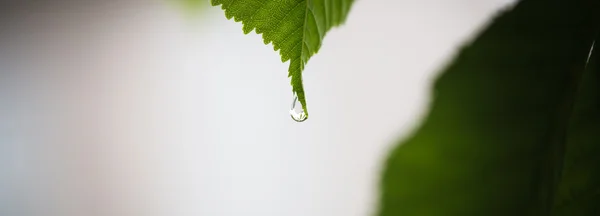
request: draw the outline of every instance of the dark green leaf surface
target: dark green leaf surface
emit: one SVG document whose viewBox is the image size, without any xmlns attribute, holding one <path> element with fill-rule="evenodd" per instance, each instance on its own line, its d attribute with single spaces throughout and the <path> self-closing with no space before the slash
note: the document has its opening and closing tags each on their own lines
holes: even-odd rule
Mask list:
<svg viewBox="0 0 600 216">
<path fill-rule="evenodd" d="M 333 27 L 343 23 L 354 0 L 211 0 L 212 5 L 221 5 L 228 19 L 234 18 L 236 22 L 241 21 L 244 25 L 243 30 L 246 34 L 254 30 L 259 34 L 263 34 L 264 44 L 272 43 L 275 50 L 280 50 L 281 58 L 283 62 L 290 60 L 289 73 L 293 90 L 297 95 L 306 114 L 308 114 L 302 80 L 302 72 L 310 57 L 319 50 L 326 33 Z"/>
<path fill-rule="evenodd" d="M 600 45 L 599 47 L 600 38 L 597 37 L 594 51 L 586 68 L 585 74 L 583 75 L 572 117 L 568 135 L 564 168 L 554 209 L 554 215 L 574 216 L 593 215 L 600 215 L 600 64 Z"/>
<path fill-rule="evenodd" d="M 435 82 L 432 104 L 428 115 L 415 134 L 393 150 L 386 163 L 381 188 L 380 216 L 479 216 L 550 215 L 556 200 L 562 200 L 559 186 L 566 148 L 571 151 L 571 147 L 566 145 L 567 133 L 580 78 L 583 73 L 590 48 L 596 34 L 599 11 L 596 1 L 580 0 L 524 0 L 501 14 L 471 43 L 463 48 L 454 61 Z M 595 122 L 576 126 L 589 129 L 588 133 L 600 133 Z M 591 183 L 582 183 L 586 188 L 580 190 L 588 192 Z M 585 159 L 593 163 L 600 160 L 594 159 Z M 576 172 L 567 169 L 565 173 Z M 589 119 L 583 116 L 581 121 Z M 596 105 L 580 105 L 586 107 Z"/>
</svg>

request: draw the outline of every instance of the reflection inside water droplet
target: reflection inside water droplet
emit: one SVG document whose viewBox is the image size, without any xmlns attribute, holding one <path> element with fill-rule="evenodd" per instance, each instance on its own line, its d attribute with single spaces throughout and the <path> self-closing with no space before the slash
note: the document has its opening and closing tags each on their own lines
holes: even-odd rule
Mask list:
<svg viewBox="0 0 600 216">
<path fill-rule="evenodd" d="M 293 101 L 291 106 L 290 113 L 291 116 L 294 121 L 298 122 L 302 122 L 306 120 L 308 116 L 302 107 L 301 103 L 299 103 L 298 96 L 294 93 Z"/>
</svg>

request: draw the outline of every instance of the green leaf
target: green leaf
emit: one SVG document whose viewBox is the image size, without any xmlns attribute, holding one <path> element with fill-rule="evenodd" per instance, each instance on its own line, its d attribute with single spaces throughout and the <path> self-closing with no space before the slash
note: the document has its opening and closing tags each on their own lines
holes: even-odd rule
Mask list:
<svg viewBox="0 0 600 216">
<path fill-rule="evenodd" d="M 195 10 L 200 9 L 204 7 L 208 4 L 208 2 L 204 0 L 179 0 L 179 3 L 183 5 L 186 8 L 193 9 Z"/>
<path fill-rule="evenodd" d="M 502 13 L 471 43 L 463 48 L 452 64 L 436 80 L 433 93 L 433 101 L 428 116 L 413 135 L 393 150 L 386 163 L 381 188 L 380 216 L 479 216 L 550 215 L 556 200 L 562 200 L 560 190 L 563 186 L 562 168 L 566 149 L 571 150 L 571 146 L 566 146 L 567 133 L 580 78 L 583 73 L 590 48 L 597 31 L 600 12 L 597 1 L 583 0 L 522 0 L 513 7 Z M 600 133 L 597 122 L 587 124 L 590 133 Z M 597 164 L 589 164 L 587 169 L 597 169 Z M 583 163 L 595 163 L 598 159 L 589 159 Z M 591 140 L 581 138 L 586 141 L 598 143 L 599 139 Z M 597 179 L 587 179 L 595 181 L 592 185 L 599 186 Z"/>
<path fill-rule="evenodd" d="M 175 3 L 177 7 L 178 7 L 183 10 L 185 14 L 183 15 L 190 16 L 190 17 L 197 16 L 203 14 L 202 11 L 210 6 L 209 2 L 205 0 L 178 0 L 176 1 L 170 1 L 171 3 Z"/>
<path fill-rule="evenodd" d="M 308 114 L 302 80 L 302 72 L 310 57 L 318 51 L 327 32 L 333 27 L 343 23 L 354 0 L 211 0 L 212 6 L 221 5 L 228 19 L 234 18 L 236 22 L 242 21 L 244 34 L 248 33 L 255 29 L 257 34 L 263 34 L 264 44 L 272 43 L 275 50 L 280 50 L 281 58 L 283 62 L 290 60 L 289 75 L 293 91 L 298 97 L 306 114 Z"/>
<path fill-rule="evenodd" d="M 600 215 L 600 167 L 600 72 L 600 37 L 596 37 L 594 51 L 591 56 L 582 79 L 569 128 L 569 135 L 567 141 L 565 163 L 554 209 L 554 215 L 574 216 L 587 215 Z"/>
</svg>

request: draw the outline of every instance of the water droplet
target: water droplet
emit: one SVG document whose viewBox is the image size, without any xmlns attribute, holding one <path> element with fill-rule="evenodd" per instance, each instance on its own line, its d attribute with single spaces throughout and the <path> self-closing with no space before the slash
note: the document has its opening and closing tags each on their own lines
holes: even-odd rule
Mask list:
<svg viewBox="0 0 600 216">
<path fill-rule="evenodd" d="M 308 117 L 308 116 L 302 107 L 302 106 L 298 99 L 298 97 L 294 92 L 294 98 L 291 106 L 290 113 L 291 116 L 293 120 L 297 122 L 301 122 L 305 121 Z"/>
</svg>

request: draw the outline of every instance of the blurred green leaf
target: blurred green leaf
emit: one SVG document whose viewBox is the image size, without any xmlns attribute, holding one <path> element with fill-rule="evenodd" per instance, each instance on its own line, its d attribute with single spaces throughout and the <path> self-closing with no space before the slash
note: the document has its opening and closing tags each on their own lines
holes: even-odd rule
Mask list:
<svg viewBox="0 0 600 216">
<path fill-rule="evenodd" d="M 209 0 L 176 0 L 170 2 L 173 3 L 178 7 L 182 9 L 186 14 L 185 15 L 191 16 L 195 16 L 203 13 L 200 12 L 202 11 L 210 6 Z"/>
<path fill-rule="evenodd" d="M 208 0 L 179 0 L 185 7 L 193 9 L 197 9 L 205 7 L 209 5 L 209 4 Z"/>
<path fill-rule="evenodd" d="M 244 25 L 243 30 L 246 34 L 255 29 L 257 34 L 263 34 L 264 44 L 273 43 L 275 50 L 280 50 L 281 59 L 284 63 L 290 59 L 289 74 L 294 93 L 297 95 L 306 115 L 308 115 L 302 80 L 302 71 L 311 56 L 317 53 L 327 32 L 333 27 L 341 24 L 345 21 L 354 0 L 211 0 L 213 5 L 221 5 L 228 19 L 234 18 L 236 22 L 241 21 Z"/>
<path fill-rule="evenodd" d="M 596 0 L 523 0 L 497 17 L 472 43 L 464 47 L 454 61 L 436 81 L 433 93 L 433 103 L 424 122 L 410 138 L 393 150 L 386 163 L 381 188 L 380 216 L 477 216 L 552 215 L 587 215 L 599 207 L 590 207 L 599 200 L 600 173 L 598 169 L 600 133 L 597 81 L 589 66 L 579 96 L 576 95 L 592 42 L 597 34 L 600 10 Z M 575 205 L 583 205 L 590 210 L 580 214 L 573 214 L 576 210 L 568 208 Z M 579 98 L 574 110 L 575 98 Z M 572 207 L 581 210 L 585 207 Z"/>
<path fill-rule="evenodd" d="M 597 37 L 594 47 L 594 51 L 591 56 L 582 79 L 570 124 L 567 142 L 565 162 L 556 202 L 554 215 L 576 216 L 583 215 L 600 215 L 600 99 L 600 45 L 596 42 L 600 42 L 600 37 Z"/>
</svg>

